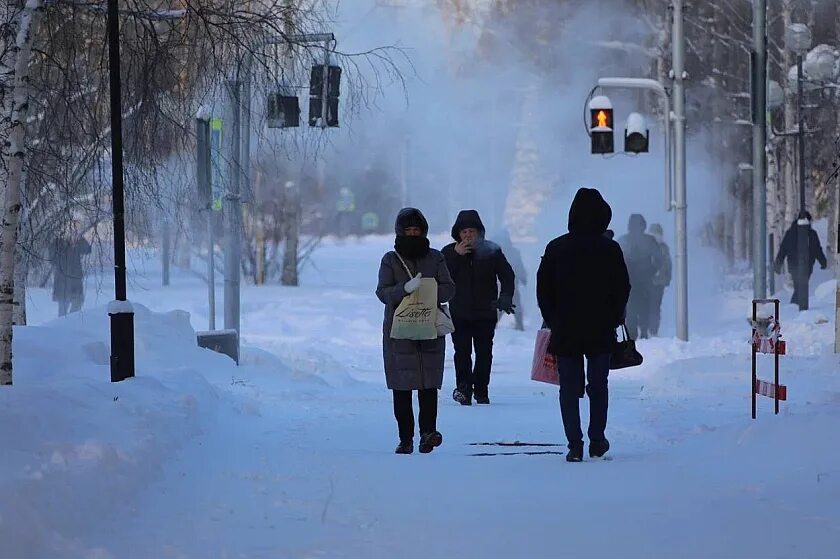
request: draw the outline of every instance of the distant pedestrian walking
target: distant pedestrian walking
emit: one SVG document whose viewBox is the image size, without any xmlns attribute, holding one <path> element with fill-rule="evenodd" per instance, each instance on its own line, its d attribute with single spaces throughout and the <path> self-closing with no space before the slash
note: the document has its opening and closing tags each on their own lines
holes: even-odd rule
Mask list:
<svg viewBox="0 0 840 559">
<path fill-rule="evenodd" d="M 383 325 L 383 353 L 386 384 L 393 392 L 394 415 L 397 421 L 400 442 L 396 449 L 397 454 L 412 454 L 415 422 L 412 404 L 412 391 L 418 391 L 419 408 L 420 452 L 426 454 L 442 443 L 442 436 L 436 426 L 437 416 L 438 390 L 442 387 L 446 344 L 443 336 L 427 340 L 393 339 L 391 333 L 395 311 L 405 297 L 419 288 L 424 277 L 436 279 L 438 306 L 452 299 L 455 289 L 442 253 L 431 248 L 428 239 L 428 223 L 420 210 L 407 207 L 398 213 L 395 225 L 395 250 L 384 254 L 380 265 L 376 295 L 385 306 Z"/>
<path fill-rule="evenodd" d="M 590 418 L 588 430 L 590 457 L 601 458 L 610 448 L 605 434 L 608 409 L 608 377 L 612 352 L 616 344 L 616 330 L 621 324 L 630 291 L 628 272 L 620 246 L 604 235 L 613 212 L 597 190 L 583 188 L 577 192 L 569 212 L 568 233 L 553 240 L 547 245 L 537 275 L 537 299 L 544 321 L 552 331 L 548 351 L 557 358 L 560 387 L 560 406 L 568 447 L 567 462 L 580 462 L 583 456 L 583 434 L 581 430 L 579 399 L 588 394 L 590 402 Z"/>
<path fill-rule="evenodd" d="M 58 303 L 58 314 L 61 318 L 70 312 L 76 312 L 82 309 L 84 298 L 84 272 L 82 260 L 83 256 L 91 253 L 91 247 L 87 240 L 78 232 L 78 227 L 75 223 L 68 228 L 68 233 L 62 235 L 54 241 L 50 256 L 53 274 L 53 287 L 52 300 Z"/>
<path fill-rule="evenodd" d="M 795 278 L 800 267 L 798 240 L 798 221 L 794 221 L 790 228 L 786 231 L 775 260 L 775 273 L 781 273 L 783 264 L 786 259 L 788 270 Z M 798 217 L 807 226 L 808 236 L 808 244 L 805 273 L 808 279 L 812 275 L 815 262 L 819 261 L 821 268 L 826 270 L 827 260 L 822 248 L 817 232 L 811 228 L 811 215 L 808 211 Z M 790 303 L 801 305 L 801 301 L 798 281 L 794 281 L 794 290 Z"/>
<path fill-rule="evenodd" d="M 499 245 L 485 239 L 485 228 L 476 210 L 465 210 L 460 212 L 452 229 L 452 236 L 455 241 L 442 249 L 446 262 L 456 286 L 455 296 L 449 305 L 455 329 L 452 336 L 456 374 L 456 386 L 452 398 L 464 405 L 471 405 L 473 396 L 478 404 L 489 404 L 489 386 L 492 364 L 492 350 L 498 311 L 514 313 L 515 274 Z M 475 349 L 475 365 L 471 359 Z"/>
<path fill-rule="evenodd" d="M 651 225 L 648 229 L 649 234 L 655 238 L 659 247 L 660 251 L 659 265 L 654 275 L 651 296 L 651 301 L 649 328 L 651 336 L 658 336 L 661 320 L 661 307 L 665 288 L 670 285 L 672 278 L 672 262 L 668 246 L 664 241 L 662 225 L 656 223 Z"/>
<path fill-rule="evenodd" d="M 513 244 L 512 240 L 508 231 L 503 229 L 496 238 L 496 240 L 506 258 L 510 264 L 514 272 L 516 286 L 526 286 L 528 279 L 527 272 L 520 251 Z M 521 302 L 521 291 L 518 287 L 514 289 L 513 301 L 515 324 L 515 330 L 524 331 L 524 308 Z M 503 311 L 498 311 L 498 319 L 501 319 Z"/>
<path fill-rule="evenodd" d="M 618 242 L 622 248 L 631 283 L 633 287 L 627 306 L 626 325 L 632 339 L 649 338 L 650 328 L 650 310 L 652 303 L 654 278 L 660 267 L 661 250 L 655 238 L 645 232 L 647 224 L 643 216 L 639 214 L 632 214 L 629 219 L 628 233 L 620 238 Z"/>
</svg>

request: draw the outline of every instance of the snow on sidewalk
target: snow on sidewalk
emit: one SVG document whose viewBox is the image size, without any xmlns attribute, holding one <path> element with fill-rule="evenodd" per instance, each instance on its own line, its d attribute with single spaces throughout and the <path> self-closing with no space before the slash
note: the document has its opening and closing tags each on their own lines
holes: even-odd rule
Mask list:
<svg viewBox="0 0 840 559">
<path fill-rule="evenodd" d="M 0 433 L 5 449 L 0 469 L 0 540 L 4 557 L 135 558 L 320 557 L 341 558 L 556 557 L 574 553 L 598 557 L 835 557 L 840 541 L 840 448 L 833 441 L 840 424 L 840 367 L 829 347 L 832 332 L 828 296 L 814 298 L 814 311 L 795 315 L 787 305 L 783 310 L 783 331 L 793 355 L 784 359 L 782 377 L 790 395 L 779 416 L 772 415 L 772 400 L 760 399 L 758 420 L 749 419 L 749 355 L 746 294 L 728 294 L 720 304 L 721 321 L 686 344 L 668 339 L 643 340 L 644 366 L 611 374 L 610 461 L 567 464 L 561 455 L 523 452 L 565 452 L 556 388 L 527 379 L 534 334 L 499 329 L 490 406 L 461 407 L 450 399 L 454 373 L 448 368 L 440 402 L 439 426 L 445 443 L 429 455 L 395 456 L 396 429 L 381 369 L 381 306 L 371 294 L 385 239 L 375 239 L 361 243 L 328 243 L 316 253 L 304 288 L 248 287 L 243 293 L 243 366 L 236 368 L 226 357 L 196 348 L 193 329 L 204 329 L 204 294 L 194 277 L 175 274 L 170 288 L 136 285 L 138 377 L 124 383 L 108 384 L 108 327 L 104 307 L 16 332 L 16 386 L 0 392 Z M 473 444 L 515 441 L 557 446 L 502 446 Z M 769 379 L 769 361 L 763 361 L 762 375 Z"/>
</svg>

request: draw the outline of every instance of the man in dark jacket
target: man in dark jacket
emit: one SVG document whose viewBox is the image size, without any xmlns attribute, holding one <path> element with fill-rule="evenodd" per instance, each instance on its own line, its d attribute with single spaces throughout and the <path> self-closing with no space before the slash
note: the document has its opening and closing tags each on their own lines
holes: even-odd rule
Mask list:
<svg viewBox="0 0 840 559">
<path fill-rule="evenodd" d="M 797 234 L 798 224 L 797 219 L 786 232 L 784 236 L 775 260 L 775 273 L 781 273 L 784 260 L 787 259 L 788 270 L 794 276 L 794 288 L 791 303 L 800 305 L 799 281 L 795 280 L 800 266 Z M 809 236 L 808 243 L 808 249 L 809 253 L 806 262 L 806 272 L 808 279 L 812 275 L 815 262 L 819 260 L 822 270 L 827 268 L 827 260 L 820 243 L 819 237 L 816 231 L 811 228 L 811 215 L 808 211 L 799 216 L 808 227 Z"/>
<path fill-rule="evenodd" d="M 651 301 L 653 296 L 654 279 L 660 267 L 661 250 L 655 238 L 646 232 L 647 223 L 641 214 L 632 214 L 629 219 L 628 233 L 619 239 L 633 288 L 627 307 L 626 325 L 632 339 L 649 338 Z"/>
<path fill-rule="evenodd" d="M 449 244 L 441 250 L 456 286 L 455 296 L 449 304 L 455 330 L 452 335 L 457 385 L 452 398 L 464 405 L 471 405 L 473 394 L 478 404 L 489 404 L 488 390 L 492 361 L 492 348 L 498 310 L 513 314 L 515 307 L 513 302 L 515 274 L 499 246 L 485 239 L 485 228 L 476 210 L 464 210 L 459 213 L 452 229 L 452 236 L 456 243 Z M 475 350 L 475 367 L 472 362 L 473 346 Z M 501 294 L 498 288 L 497 281 L 501 284 Z"/>
<path fill-rule="evenodd" d="M 605 435 L 608 405 L 608 376 L 611 354 L 616 343 L 615 330 L 621 323 L 630 292 L 630 283 L 624 257 L 618 244 L 604 235 L 612 216 L 611 209 L 597 190 L 581 188 L 577 193 L 569 211 L 568 233 L 551 241 L 547 246 L 537 274 L 537 299 L 544 320 L 551 330 L 550 352 L 557 356 L 560 386 L 560 406 L 569 449 L 566 461 L 575 462 L 582 460 L 583 446 L 578 399 L 587 393 L 590 399 L 589 452 L 591 457 L 601 458 L 610 447 Z M 584 356 L 587 361 L 587 370 L 584 376 Z"/>
</svg>

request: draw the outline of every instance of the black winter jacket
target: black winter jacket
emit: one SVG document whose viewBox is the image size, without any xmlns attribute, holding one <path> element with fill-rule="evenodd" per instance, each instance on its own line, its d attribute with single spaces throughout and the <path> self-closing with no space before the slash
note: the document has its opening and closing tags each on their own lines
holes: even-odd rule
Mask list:
<svg viewBox="0 0 840 559">
<path fill-rule="evenodd" d="M 596 189 L 579 189 L 569 211 L 568 233 L 551 241 L 547 246 L 537 274 L 537 299 L 542 315 L 552 332 L 550 351 L 559 356 L 589 355 L 611 353 L 616 343 L 615 331 L 623 319 L 630 291 L 630 282 L 622 251 L 618 244 L 604 235 L 612 215 L 611 209 Z"/>
<path fill-rule="evenodd" d="M 797 233 L 798 226 L 795 221 L 785 233 L 777 255 L 775 261 L 776 268 L 780 269 L 785 259 L 787 259 L 788 269 L 792 272 L 799 268 L 799 253 Z M 821 246 L 818 234 L 815 230 L 809 227 L 809 238 L 808 247 L 809 253 L 806 262 L 808 276 L 812 274 L 815 261 L 819 261 L 822 267 L 827 267 L 827 262 L 826 257 Z"/>
<path fill-rule="evenodd" d="M 512 298 L 514 292 L 515 274 L 498 244 L 484 239 L 485 229 L 476 210 L 465 210 L 460 212 L 452 229 L 452 237 L 459 242 L 459 232 L 465 227 L 473 227 L 479 230 L 481 239 L 474 244 L 472 253 L 464 256 L 458 254 L 455 250 L 455 242 L 445 246 L 442 251 L 452 278 L 456 286 L 455 297 L 448 303 L 453 320 L 467 320 L 496 319 L 499 296 Z M 502 285 L 500 294 L 497 282 Z"/>
<path fill-rule="evenodd" d="M 637 290 L 648 290 L 654 285 L 654 279 L 658 272 L 663 266 L 662 251 L 655 237 L 645 232 L 647 225 L 643 217 L 639 214 L 634 214 L 630 216 L 627 234 L 622 236 L 618 241 L 623 252 L 630 279 Z"/>
</svg>

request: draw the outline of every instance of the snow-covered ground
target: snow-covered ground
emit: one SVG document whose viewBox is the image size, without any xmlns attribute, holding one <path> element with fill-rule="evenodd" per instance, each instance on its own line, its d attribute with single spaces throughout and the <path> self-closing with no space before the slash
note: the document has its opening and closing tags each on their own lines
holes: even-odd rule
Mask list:
<svg viewBox="0 0 840 559">
<path fill-rule="evenodd" d="M 47 290 L 32 290 L 29 308 L 31 326 L 16 331 L 15 387 L 0 389 L 0 558 L 335 558 L 668 557 L 837 558 L 840 544 L 840 361 L 833 353 L 833 283 L 817 287 L 809 313 L 783 306 L 783 331 L 792 355 L 782 360 L 782 378 L 790 394 L 779 416 L 772 415 L 772 400 L 760 399 L 757 421 L 750 420 L 749 293 L 725 293 L 696 312 L 716 318 L 695 326 L 690 344 L 664 338 L 639 342 L 646 359 L 642 368 L 612 373 L 609 428 L 612 460 L 567 465 L 556 389 L 528 380 L 536 317 L 529 307 L 530 332 L 516 332 L 507 322 L 498 330 L 490 406 L 460 407 L 449 398 L 455 376 L 449 363 L 438 417 L 445 444 L 430 455 L 395 456 L 396 428 L 381 368 L 381 305 L 373 294 L 378 264 L 390 238 L 325 242 L 304 271 L 303 288 L 243 287 L 242 299 L 243 360 L 239 368 L 224 356 L 197 348 L 193 331 L 207 328 L 206 289 L 194 274 L 175 270 L 170 287 L 161 288 L 156 263 L 135 253 L 130 296 L 136 304 L 137 378 L 118 384 L 109 383 L 108 320 L 105 307 L 112 294 L 110 283 L 91 279 L 85 311 L 62 320 L 52 320 L 55 310 Z M 515 441 L 556 446 L 505 447 L 475 444 Z M 762 377 L 771 379 L 771 359 L 761 359 Z"/>
</svg>

